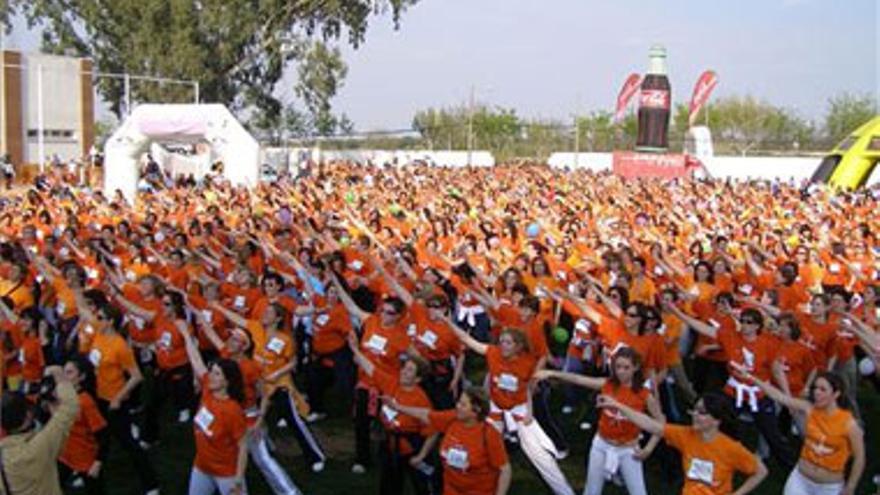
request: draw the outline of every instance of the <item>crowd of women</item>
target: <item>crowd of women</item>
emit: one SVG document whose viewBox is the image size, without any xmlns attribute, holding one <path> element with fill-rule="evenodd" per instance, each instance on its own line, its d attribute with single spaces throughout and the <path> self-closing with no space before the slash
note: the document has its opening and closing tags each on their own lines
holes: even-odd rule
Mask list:
<svg viewBox="0 0 880 495">
<path fill-rule="evenodd" d="M 351 399 L 353 476 L 377 469 L 380 493 L 457 494 L 506 494 L 514 474 L 508 455 L 522 456 L 552 494 L 570 494 L 583 483 L 585 495 L 600 494 L 607 483 L 619 483 L 631 494 L 647 494 L 644 464 L 655 461 L 684 494 L 743 494 L 759 490 L 770 469 L 785 473 L 785 494 L 855 494 L 865 469 L 864 426 L 872 420 L 859 407 L 858 394 L 877 393 L 880 327 L 880 209 L 870 191 L 836 195 L 820 187 L 798 187 L 780 182 L 674 181 L 624 181 L 612 175 L 552 170 L 541 166 L 452 169 L 414 166 L 392 168 L 334 162 L 313 167 L 303 175 L 244 190 L 219 182 L 172 187 L 142 195 L 135 204 L 50 180 L 21 196 L 4 198 L 0 215 L 0 283 L 4 387 L 40 404 L 45 398 L 44 367 L 63 364 L 79 391 L 80 413 L 58 463 L 64 487 L 95 493 L 115 492 L 101 482 L 110 441 L 118 444 L 135 467 L 143 493 L 158 493 L 160 479 L 148 457 L 169 421 L 192 422 L 196 449 L 188 489 L 191 495 L 247 493 L 244 474 L 250 460 L 276 495 L 310 493 L 273 453 L 266 423 L 284 422 L 292 433 L 311 471 L 320 472 L 330 460 L 319 439 L 328 399 Z M 561 426 L 571 422 L 590 432 L 583 479 L 570 480 L 559 466 L 573 449 Z M 756 431 L 753 451 L 740 442 Z"/>
</svg>

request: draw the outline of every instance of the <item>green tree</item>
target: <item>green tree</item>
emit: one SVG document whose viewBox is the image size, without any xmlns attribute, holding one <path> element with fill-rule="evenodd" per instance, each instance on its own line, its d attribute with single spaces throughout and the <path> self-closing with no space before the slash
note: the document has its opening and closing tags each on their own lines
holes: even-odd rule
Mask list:
<svg viewBox="0 0 880 495">
<path fill-rule="evenodd" d="M 364 41 L 370 17 L 390 10 L 396 26 L 404 10 L 419 0 L 199 0 L 116 0 L 110 4 L 101 0 L 33 0 L 26 2 L 16 0 L 32 25 L 40 24 L 43 34 L 43 49 L 59 54 L 71 50 L 79 55 L 92 58 L 100 72 L 144 74 L 201 82 L 201 98 L 206 101 L 223 103 L 238 111 L 253 107 L 271 121 L 282 114 L 283 104 L 273 94 L 288 62 L 301 61 L 309 57 L 313 39 L 328 42 L 345 37 L 355 47 Z M 161 96 L 163 101 L 192 100 L 192 90 L 187 88 L 161 88 L 154 84 L 136 84 L 132 86 L 134 100 L 148 100 Z M 99 82 L 99 91 L 119 116 L 122 108 L 123 89 L 120 81 L 104 79 Z"/>
<path fill-rule="evenodd" d="M 825 118 L 824 130 L 825 136 L 830 142 L 836 144 L 857 128 L 878 114 L 878 104 L 876 99 L 869 94 L 859 95 L 844 93 L 829 99 L 827 112 Z"/>
<path fill-rule="evenodd" d="M 311 120 L 311 126 L 317 135 L 329 136 L 341 129 L 343 121 L 347 121 L 346 116 L 337 116 L 332 113 L 331 101 L 343 83 L 347 73 L 347 68 L 342 58 L 338 48 L 329 49 L 324 43 L 315 43 L 306 52 L 298 67 L 299 81 L 295 88 L 296 94 L 303 99 Z"/>
<path fill-rule="evenodd" d="M 720 152 L 728 151 L 743 155 L 758 150 L 787 149 L 800 146 L 813 140 L 814 130 L 811 124 L 788 110 L 757 99 L 751 96 L 733 96 L 717 100 L 712 106 L 711 125 L 714 139 Z"/>
</svg>

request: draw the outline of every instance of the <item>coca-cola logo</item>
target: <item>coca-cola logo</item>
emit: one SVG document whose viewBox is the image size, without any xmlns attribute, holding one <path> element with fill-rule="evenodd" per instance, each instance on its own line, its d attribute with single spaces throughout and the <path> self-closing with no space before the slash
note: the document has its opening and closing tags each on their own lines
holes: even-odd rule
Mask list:
<svg viewBox="0 0 880 495">
<path fill-rule="evenodd" d="M 652 89 L 641 90 L 640 99 L 640 107 L 646 108 L 669 109 L 670 107 L 670 96 L 669 91 Z"/>
</svg>

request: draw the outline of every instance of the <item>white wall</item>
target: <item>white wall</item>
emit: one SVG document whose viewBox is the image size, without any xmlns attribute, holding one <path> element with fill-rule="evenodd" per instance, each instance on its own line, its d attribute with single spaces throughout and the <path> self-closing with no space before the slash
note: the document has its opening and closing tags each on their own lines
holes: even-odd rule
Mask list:
<svg viewBox="0 0 880 495">
<path fill-rule="evenodd" d="M 419 150 L 412 151 L 406 150 L 391 151 L 381 150 L 324 150 L 310 149 L 310 158 L 315 161 L 349 160 L 356 162 L 363 162 L 370 161 L 377 165 L 396 162 L 402 166 L 415 160 L 427 160 L 438 165 L 459 167 L 466 166 L 468 162 L 468 153 L 464 151 L 441 151 Z M 473 151 L 471 155 L 471 163 L 475 166 L 492 166 L 496 163 L 493 155 L 487 151 Z"/>
<path fill-rule="evenodd" d="M 757 178 L 769 179 L 773 178 L 801 180 L 810 178 L 822 159 L 818 157 L 756 157 L 716 156 L 705 161 L 706 168 L 713 177 L 742 179 Z M 590 169 L 596 171 L 610 170 L 612 165 L 612 153 L 580 153 L 575 167 L 575 154 L 569 152 L 553 153 L 547 161 L 551 166 L 557 168 L 567 167 L 572 168 Z"/>
<path fill-rule="evenodd" d="M 82 155 L 80 142 L 82 138 L 81 120 L 82 108 L 80 69 L 81 59 L 35 53 L 24 53 L 22 62 L 26 67 L 22 74 L 22 81 L 24 126 L 25 160 L 35 163 L 39 160 L 38 137 L 28 135 L 29 130 L 39 129 L 39 84 L 40 76 L 38 72 L 42 72 L 43 128 L 50 131 L 73 131 L 72 137 L 44 136 L 45 155 L 47 160 L 57 153 L 62 159 L 78 158 Z"/>
</svg>

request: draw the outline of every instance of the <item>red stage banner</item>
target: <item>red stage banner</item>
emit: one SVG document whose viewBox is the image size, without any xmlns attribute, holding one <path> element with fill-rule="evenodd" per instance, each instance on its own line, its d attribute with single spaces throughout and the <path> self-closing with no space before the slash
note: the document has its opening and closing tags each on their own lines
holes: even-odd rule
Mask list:
<svg viewBox="0 0 880 495">
<path fill-rule="evenodd" d="M 718 83 L 717 74 L 713 71 L 707 70 L 699 78 L 694 88 L 689 108 L 689 126 L 693 126 L 695 120 L 699 111 L 708 100 L 711 93 Z"/>
<path fill-rule="evenodd" d="M 625 178 L 633 178 L 648 177 L 669 179 L 690 176 L 693 169 L 688 163 L 686 155 L 680 154 L 645 153 L 622 151 L 614 151 L 613 156 L 612 169 L 613 173 Z"/>
<path fill-rule="evenodd" d="M 624 118 L 627 106 L 629 102 L 638 90 L 641 82 L 641 77 L 638 73 L 633 73 L 628 76 L 618 95 L 615 113 L 615 121 L 618 122 Z"/>
</svg>

